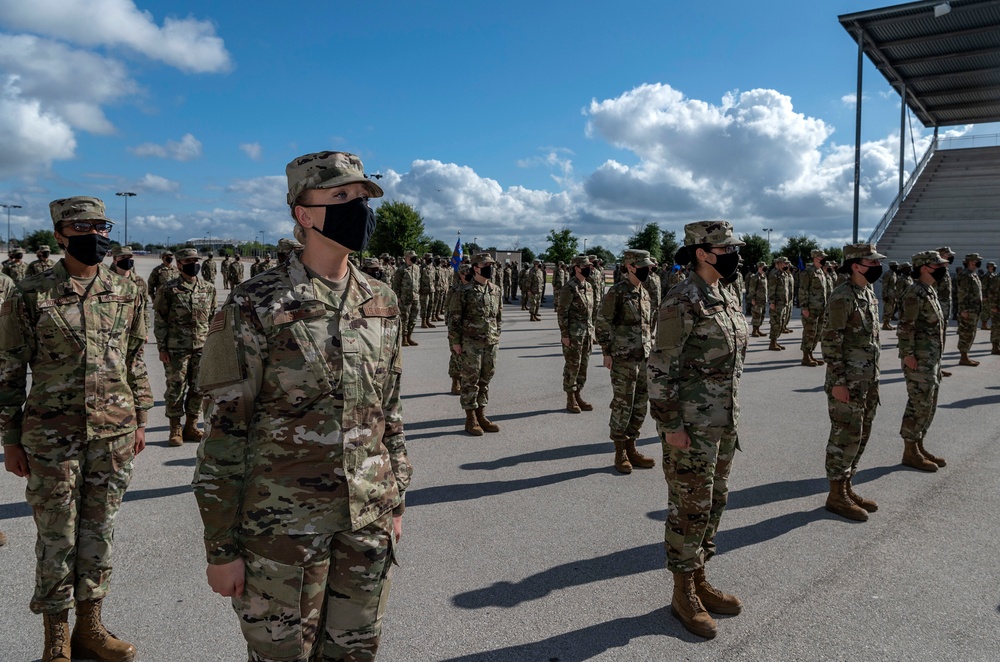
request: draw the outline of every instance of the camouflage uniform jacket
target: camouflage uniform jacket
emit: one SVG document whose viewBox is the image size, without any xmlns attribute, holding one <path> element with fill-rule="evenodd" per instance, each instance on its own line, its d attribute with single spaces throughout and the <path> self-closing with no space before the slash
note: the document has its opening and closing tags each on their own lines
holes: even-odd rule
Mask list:
<svg viewBox="0 0 1000 662">
<path fill-rule="evenodd" d="M 149 297 L 154 299 L 158 289 L 167 283 L 179 277 L 180 273 L 176 266 L 172 264 L 169 266 L 161 264 L 153 268 L 147 282 Z"/>
<path fill-rule="evenodd" d="M 158 291 L 154 301 L 154 333 L 158 351 L 177 350 L 194 350 L 203 348 L 209 329 L 209 322 L 216 308 L 216 291 L 214 285 L 199 278 L 194 278 L 190 282 L 181 277 L 168 283 Z"/>
<path fill-rule="evenodd" d="M 229 275 L 230 281 L 236 284 L 243 282 L 244 278 L 244 265 L 242 260 L 234 258 L 229 267 Z"/>
<path fill-rule="evenodd" d="M 651 329 L 652 313 L 651 301 L 648 292 L 642 284 L 634 287 L 626 278 L 609 288 L 602 302 L 596 325 L 596 338 L 605 356 L 630 361 L 641 361 L 648 358 L 652 347 Z"/>
<path fill-rule="evenodd" d="M 565 282 L 566 278 L 566 274 L 563 268 L 557 265 L 556 265 L 553 271 L 553 275 L 552 282 L 554 288 L 561 288 Z"/>
<path fill-rule="evenodd" d="M 466 285 L 461 286 L 452 298 L 448 310 L 447 325 L 450 345 L 467 343 L 475 347 L 482 347 L 498 344 L 501 331 L 502 315 L 501 291 L 493 282 L 482 283 L 473 282 Z"/>
<path fill-rule="evenodd" d="M 919 367 L 940 363 L 942 357 L 947 320 L 944 316 L 933 288 L 918 280 L 904 292 L 901 301 L 900 321 L 897 330 L 899 358 L 904 358 L 911 355 L 915 356 Z"/>
<path fill-rule="evenodd" d="M 792 305 L 793 296 L 793 277 L 789 274 L 778 269 L 773 269 L 768 276 L 768 301 L 778 308 Z"/>
<path fill-rule="evenodd" d="M 211 257 L 207 257 L 202 263 L 200 273 L 201 276 L 204 280 L 214 284 L 216 273 L 216 265 L 214 261 Z"/>
<path fill-rule="evenodd" d="M 3 274 L 12 279 L 16 284 L 28 276 L 28 265 L 22 261 L 23 262 L 14 262 L 12 261 L 3 268 Z"/>
<path fill-rule="evenodd" d="M 983 295 L 982 285 L 978 275 L 975 271 L 966 270 L 957 278 L 957 308 L 960 312 L 967 311 L 977 315 L 981 312 Z"/>
<path fill-rule="evenodd" d="M 36 444 L 45 441 L 69 444 L 124 435 L 144 424 L 153 400 L 142 352 L 146 339 L 146 325 L 136 285 L 101 266 L 85 297 L 76 294 L 62 259 L 49 271 L 23 280 L 0 308 L 0 429 L 4 445 Z M 25 407 L 26 373 L 31 368 L 30 404 Z"/>
<path fill-rule="evenodd" d="M 226 563 L 238 559 L 237 536 L 326 534 L 348 529 L 358 530 L 392 512 L 400 514 L 412 470 L 405 447 L 400 398 L 402 362 L 399 310 L 395 295 L 380 281 L 370 280 L 351 264 L 346 288 L 336 300 L 319 279 L 312 279 L 295 253 L 287 262 L 237 287 L 214 318 L 204 350 L 199 383 L 209 400 L 205 438 L 199 447 L 193 485 L 205 528 L 205 543 L 209 563 Z"/>
<path fill-rule="evenodd" d="M 418 266 L 412 264 L 397 269 L 393 276 L 392 283 L 392 289 L 396 293 L 399 303 L 405 306 L 412 303 L 416 299 L 418 295 L 420 275 Z"/>
<path fill-rule="evenodd" d="M 669 433 L 683 431 L 685 426 L 722 427 L 734 426 L 738 423 L 739 407 L 738 389 L 748 342 L 748 331 L 745 317 L 735 296 L 720 283 L 711 287 L 695 271 L 688 278 L 668 291 L 659 309 L 655 343 L 648 362 L 648 385 L 651 416 Z"/>
<path fill-rule="evenodd" d="M 950 315 L 950 304 L 952 297 L 952 280 L 950 272 L 947 269 L 943 278 L 935 283 L 935 290 L 937 294 L 939 302 L 942 306 L 942 312 L 946 315 Z M 949 310 L 945 310 L 944 302 L 949 302 L 948 306 Z"/>
<path fill-rule="evenodd" d="M 758 306 L 768 303 L 768 280 L 766 274 L 762 274 L 756 272 L 748 278 L 748 283 L 747 300 L 755 301 Z"/>
<path fill-rule="evenodd" d="M 894 283 L 892 296 L 894 300 L 898 302 L 904 293 L 914 281 L 910 276 L 903 274 L 896 274 L 896 278 Z"/>
<path fill-rule="evenodd" d="M 422 264 L 419 267 L 419 294 L 422 295 L 433 294 L 435 291 L 436 278 L 434 272 L 434 268 L 432 265 Z"/>
<path fill-rule="evenodd" d="M 880 354 L 879 330 L 881 322 L 878 311 L 878 303 L 871 286 L 858 287 L 851 280 L 837 287 L 831 295 L 827 308 L 827 321 L 822 338 L 822 353 L 827 366 L 825 384 L 827 391 L 835 386 L 843 386 L 857 382 L 870 382 L 878 379 L 880 372 L 879 364 Z"/>
<path fill-rule="evenodd" d="M 588 281 L 581 281 L 574 276 L 563 287 L 560 291 L 560 300 L 557 315 L 561 337 L 566 337 L 576 340 L 593 337 L 594 331 L 593 317 L 594 299 L 592 289 Z"/>
<path fill-rule="evenodd" d="M 898 276 L 896 272 L 889 270 L 884 273 L 881 279 L 881 283 L 882 297 L 883 301 L 891 301 L 895 295 L 895 289 Z"/>
<path fill-rule="evenodd" d="M 0 273 L 0 305 L 8 298 L 15 288 L 15 283 L 7 276 Z"/>
<path fill-rule="evenodd" d="M 651 310 L 657 310 L 661 299 L 661 290 L 660 281 L 656 274 L 651 273 L 646 280 L 642 282 L 642 285 L 649 295 L 650 299 L 650 304 Z"/>
<path fill-rule="evenodd" d="M 1000 276 L 995 272 L 991 273 L 987 272 L 981 279 L 983 294 L 983 302 L 989 301 L 993 290 L 1000 287 Z"/>
<path fill-rule="evenodd" d="M 52 268 L 55 264 L 53 260 L 49 259 L 41 260 L 43 259 L 37 259 L 30 264 L 29 263 L 27 275 L 30 276 L 36 275 Z"/>
<path fill-rule="evenodd" d="M 820 314 L 825 310 L 830 291 L 826 274 L 822 268 L 817 269 L 814 265 L 809 265 L 802 274 L 800 278 L 798 297 L 799 307 L 813 314 Z"/>
<path fill-rule="evenodd" d="M 529 272 L 527 280 L 528 292 L 534 294 L 539 294 L 544 293 L 546 273 L 544 268 L 538 268 L 532 267 Z"/>
</svg>

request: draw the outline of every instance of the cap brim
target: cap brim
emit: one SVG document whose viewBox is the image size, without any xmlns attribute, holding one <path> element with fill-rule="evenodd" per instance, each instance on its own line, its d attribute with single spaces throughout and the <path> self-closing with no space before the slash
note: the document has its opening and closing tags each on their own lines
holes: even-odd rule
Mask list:
<svg viewBox="0 0 1000 662">
<path fill-rule="evenodd" d="M 747 244 L 735 237 L 727 237 L 724 241 L 720 242 L 714 242 L 710 245 L 716 246 L 731 245 L 740 246 L 744 246 Z"/>
<path fill-rule="evenodd" d="M 359 183 L 364 185 L 368 191 L 370 197 L 383 197 L 384 191 L 374 182 L 362 176 L 348 175 L 341 175 L 306 188 L 324 189 L 337 187 L 353 183 Z"/>
<path fill-rule="evenodd" d="M 636 267 L 649 266 L 653 266 L 655 263 L 649 258 L 645 258 L 641 261 L 631 263 Z"/>
</svg>

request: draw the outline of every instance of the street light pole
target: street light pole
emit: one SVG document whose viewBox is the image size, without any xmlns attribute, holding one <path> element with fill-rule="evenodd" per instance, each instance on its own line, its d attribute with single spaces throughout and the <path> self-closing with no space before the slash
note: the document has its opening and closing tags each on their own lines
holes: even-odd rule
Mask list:
<svg viewBox="0 0 1000 662">
<path fill-rule="evenodd" d="M 767 232 L 767 241 L 769 245 L 769 251 L 770 249 L 770 233 L 775 230 L 772 228 L 763 228 L 762 230 L 766 232 Z"/>
<path fill-rule="evenodd" d="M 125 202 L 124 230 L 125 240 L 125 245 L 128 245 L 128 201 L 129 197 L 134 197 L 138 194 L 128 191 L 123 192 L 117 192 L 115 196 L 123 197 Z"/>
<path fill-rule="evenodd" d="M 583 253 L 586 254 L 587 254 L 587 237 L 583 238 L 583 244 L 584 248 Z"/>
<path fill-rule="evenodd" d="M 6 252 L 9 258 L 10 250 L 10 219 L 11 209 L 17 208 L 18 209 L 23 207 L 20 205 L 12 205 L 2 204 L 0 207 L 7 208 L 7 233 Z"/>
</svg>

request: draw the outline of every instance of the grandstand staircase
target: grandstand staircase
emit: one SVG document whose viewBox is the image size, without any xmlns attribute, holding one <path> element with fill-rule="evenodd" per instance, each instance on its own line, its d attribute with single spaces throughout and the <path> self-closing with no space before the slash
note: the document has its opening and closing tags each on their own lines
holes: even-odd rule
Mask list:
<svg viewBox="0 0 1000 662">
<path fill-rule="evenodd" d="M 899 263 L 910 261 L 914 253 L 949 245 L 956 253 L 955 267 L 959 265 L 966 253 L 977 252 L 987 261 L 1000 261 L 1000 146 L 956 149 L 941 149 L 934 151 L 877 241 L 879 251 Z"/>
</svg>

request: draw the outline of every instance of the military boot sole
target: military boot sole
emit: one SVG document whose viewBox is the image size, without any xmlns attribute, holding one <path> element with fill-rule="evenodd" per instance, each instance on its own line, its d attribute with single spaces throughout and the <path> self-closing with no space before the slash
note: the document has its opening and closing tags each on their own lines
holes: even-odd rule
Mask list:
<svg viewBox="0 0 1000 662">
<path fill-rule="evenodd" d="M 904 458 L 901 463 L 904 466 L 927 472 L 936 472 L 938 469 L 938 465 L 930 461 L 922 462 L 918 459 Z"/>
<path fill-rule="evenodd" d="M 683 617 L 678 609 L 671 603 L 671 613 L 682 625 L 687 630 L 693 634 L 708 639 L 712 639 L 716 637 L 718 628 L 706 626 L 699 626 L 698 624 L 692 623 Z"/>
<path fill-rule="evenodd" d="M 74 661 L 91 660 L 97 662 L 134 662 L 136 658 L 136 651 L 133 649 L 132 653 L 127 653 L 110 658 L 101 656 L 78 643 L 72 643 L 72 658 Z"/>
<path fill-rule="evenodd" d="M 832 504 L 828 501 L 824 507 L 828 511 L 854 521 L 866 522 L 869 518 L 867 511 L 857 506 L 850 507 L 839 504 Z"/>
</svg>

